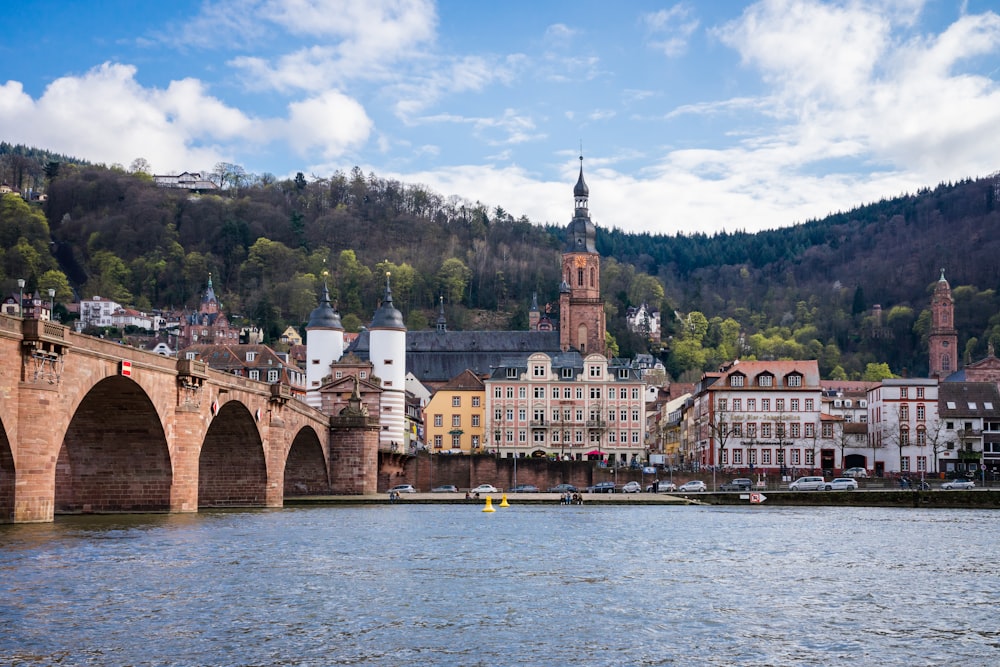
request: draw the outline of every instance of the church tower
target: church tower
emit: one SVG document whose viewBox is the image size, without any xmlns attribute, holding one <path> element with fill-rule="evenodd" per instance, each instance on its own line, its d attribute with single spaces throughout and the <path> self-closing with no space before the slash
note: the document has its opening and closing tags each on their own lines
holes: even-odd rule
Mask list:
<svg viewBox="0 0 1000 667">
<path fill-rule="evenodd" d="M 387 273 L 384 300 L 376 312 L 369 328 L 370 346 L 369 359 L 373 367 L 373 373 L 382 380 L 381 411 L 379 415 L 380 427 L 380 448 L 391 449 L 393 445 L 401 449 L 405 443 L 406 328 L 400 311 L 394 308 L 389 279 L 391 274 Z"/>
<path fill-rule="evenodd" d="M 958 348 L 957 331 L 954 327 L 954 302 L 949 284 L 946 280 L 943 267 L 940 278 L 935 288 L 931 301 L 931 327 L 929 337 L 929 377 L 944 378 L 958 370 Z"/>
<path fill-rule="evenodd" d="M 584 355 L 592 353 L 606 354 L 605 333 L 606 329 L 604 306 L 600 293 L 600 257 L 596 250 L 595 241 L 596 232 L 588 210 L 589 189 L 584 180 L 581 154 L 579 178 L 574 190 L 575 209 L 574 216 L 567 229 L 567 243 L 562 258 L 562 282 L 560 286 L 560 311 L 559 316 L 560 348 L 564 351 L 574 348 Z"/>
<path fill-rule="evenodd" d="M 344 329 L 339 315 L 331 305 L 328 287 L 324 281 L 322 300 L 318 307 L 312 311 L 306 328 L 307 336 L 306 341 L 307 359 L 306 376 L 307 388 L 306 403 L 318 409 L 321 405 L 321 397 L 319 392 L 323 378 L 329 374 L 331 364 L 339 360 L 344 354 Z"/>
</svg>

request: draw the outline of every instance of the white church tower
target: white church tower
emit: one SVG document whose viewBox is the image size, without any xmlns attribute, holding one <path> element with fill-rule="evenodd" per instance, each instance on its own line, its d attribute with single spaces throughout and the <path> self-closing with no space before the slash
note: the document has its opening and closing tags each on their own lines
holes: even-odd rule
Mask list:
<svg viewBox="0 0 1000 667">
<path fill-rule="evenodd" d="M 380 448 L 389 449 L 394 445 L 401 449 L 405 444 L 406 329 L 401 313 L 393 305 L 389 279 L 391 275 L 387 272 L 384 300 L 375 314 L 369 329 L 369 359 L 373 366 L 373 373 L 382 380 L 382 388 L 380 422 Z"/>
<path fill-rule="evenodd" d="M 328 288 L 325 282 L 320 306 L 313 310 L 306 328 L 307 335 L 306 339 L 307 355 L 306 380 L 307 384 L 306 403 L 314 408 L 321 409 L 321 397 L 319 392 L 323 378 L 329 374 L 331 364 L 339 360 L 344 354 L 344 331 L 339 314 L 331 306 Z"/>
</svg>

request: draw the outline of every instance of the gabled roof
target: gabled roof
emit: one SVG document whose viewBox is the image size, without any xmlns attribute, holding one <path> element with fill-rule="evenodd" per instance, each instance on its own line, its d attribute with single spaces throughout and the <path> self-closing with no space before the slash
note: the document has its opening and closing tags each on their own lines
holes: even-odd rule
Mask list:
<svg viewBox="0 0 1000 667">
<path fill-rule="evenodd" d="M 1000 417 L 1000 391 L 996 384 L 988 382 L 949 382 L 940 384 L 938 392 L 938 406 L 940 418 L 995 418 Z"/>
<path fill-rule="evenodd" d="M 485 386 L 483 380 L 470 370 L 467 369 L 440 387 L 439 390 L 460 391 L 483 391 Z"/>
</svg>

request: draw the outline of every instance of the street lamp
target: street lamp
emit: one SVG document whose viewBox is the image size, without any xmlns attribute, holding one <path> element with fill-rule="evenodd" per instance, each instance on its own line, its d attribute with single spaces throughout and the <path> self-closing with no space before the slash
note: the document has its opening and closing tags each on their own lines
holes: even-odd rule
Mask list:
<svg viewBox="0 0 1000 667">
<path fill-rule="evenodd" d="M 50 288 L 47 290 L 50 297 L 50 320 L 54 321 L 55 317 L 54 316 L 54 298 L 56 290 L 54 288 Z"/>
<path fill-rule="evenodd" d="M 19 289 L 19 316 L 23 318 L 23 292 L 25 285 L 25 279 L 22 278 L 17 280 L 17 282 Z"/>
</svg>

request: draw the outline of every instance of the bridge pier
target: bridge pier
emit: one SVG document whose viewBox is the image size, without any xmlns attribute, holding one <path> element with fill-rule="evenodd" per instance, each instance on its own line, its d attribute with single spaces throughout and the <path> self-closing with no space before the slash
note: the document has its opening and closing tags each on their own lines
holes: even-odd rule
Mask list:
<svg viewBox="0 0 1000 667">
<path fill-rule="evenodd" d="M 52 386 L 30 384 L 22 382 L 18 394 L 17 454 L 15 458 L 15 477 L 13 519 L 14 523 L 53 522 L 55 506 L 54 493 L 57 456 L 65 426 L 59 392 Z"/>
<path fill-rule="evenodd" d="M 204 419 L 198 408 L 181 405 L 176 408 L 173 420 L 173 449 L 172 453 L 173 471 L 170 499 L 170 512 L 198 512 L 198 502 L 199 457 L 202 437 L 206 429 Z"/>
</svg>

